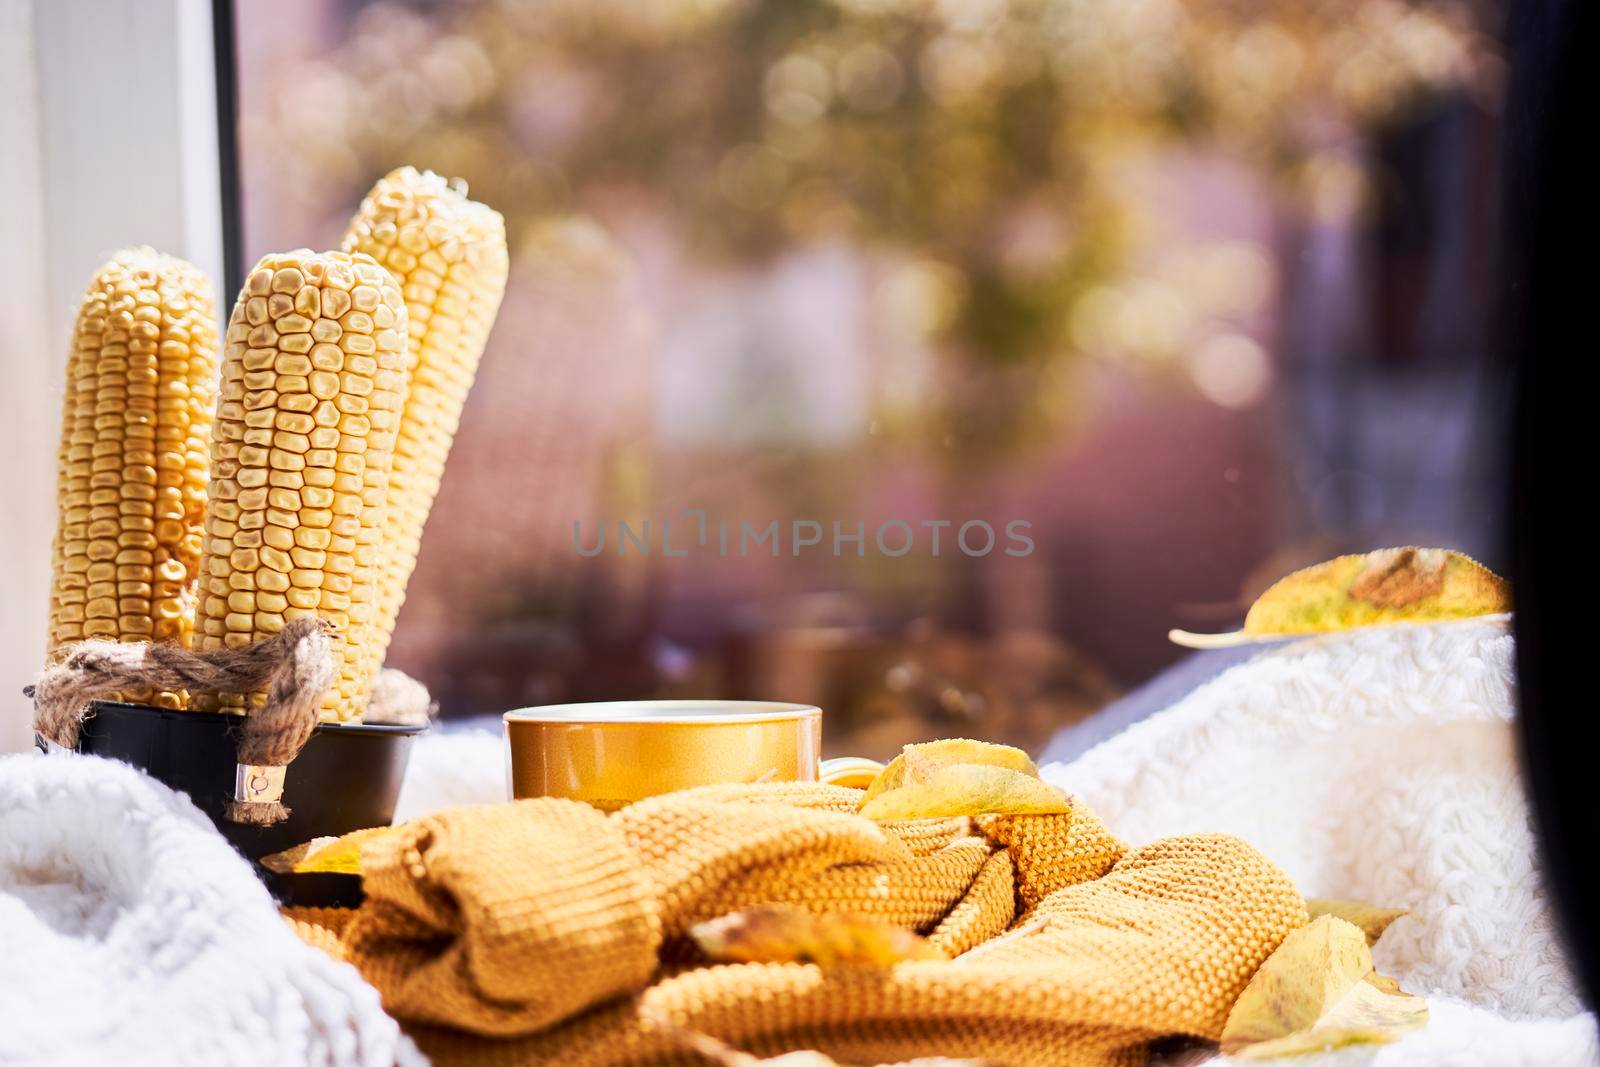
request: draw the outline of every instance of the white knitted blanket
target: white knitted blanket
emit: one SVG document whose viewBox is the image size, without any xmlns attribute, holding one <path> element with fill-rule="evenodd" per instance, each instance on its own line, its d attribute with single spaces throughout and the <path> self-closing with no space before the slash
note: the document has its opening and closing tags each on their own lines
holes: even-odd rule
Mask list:
<svg viewBox="0 0 1600 1067">
<path fill-rule="evenodd" d="M 280 1067 L 291 1064 L 381 1067 L 426 1063 L 355 970 L 302 943 L 279 916 L 269 895 L 240 858 L 190 801 L 119 762 L 65 754 L 0 756 L 0 1063 L 9 1067 Z"/>
<path fill-rule="evenodd" d="M 1410 910 L 1386 932 L 1373 952 L 1379 969 L 1430 1000 L 1431 1023 L 1395 1044 L 1295 1059 L 1296 1064 L 1448 1065 L 1452 1067 L 1585 1066 L 1600 1063 L 1594 1016 L 1585 1013 L 1556 937 L 1550 907 L 1536 875 L 1533 833 L 1518 774 L 1513 729 L 1513 642 L 1502 617 L 1418 626 L 1400 626 L 1325 636 L 1276 647 L 1224 673 L 1172 706 L 1088 751 L 1070 764 L 1048 764 L 1040 773 L 1086 802 L 1118 833 L 1135 842 L 1185 832 L 1228 831 L 1251 842 L 1286 870 L 1308 896 L 1356 900 Z"/>
<path fill-rule="evenodd" d="M 1557 944 L 1533 864 L 1533 841 L 1517 775 L 1511 732 L 1511 640 L 1501 619 L 1331 635 L 1265 651 L 1074 761 L 1042 768 L 1132 841 L 1205 829 L 1232 832 L 1253 842 L 1294 876 L 1307 894 L 1407 907 L 1413 913 L 1390 928 L 1375 951 L 1380 969 L 1431 1000 L 1431 1023 L 1395 1045 L 1295 1058 L 1294 1067 L 1450 1065 L 1584 1067 L 1600 1063 L 1594 1017 L 1584 1013 Z M 118 764 L 61 755 L 0 757 L 0 1065 L 62 1065 L 408 1065 L 422 1061 L 353 970 L 298 942 L 243 864 L 187 800 Z M 402 818 L 457 804 L 501 801 L 505 796 L 502 742 L 490 733 L 419 740 L 397 814 Z"/>
</svg>

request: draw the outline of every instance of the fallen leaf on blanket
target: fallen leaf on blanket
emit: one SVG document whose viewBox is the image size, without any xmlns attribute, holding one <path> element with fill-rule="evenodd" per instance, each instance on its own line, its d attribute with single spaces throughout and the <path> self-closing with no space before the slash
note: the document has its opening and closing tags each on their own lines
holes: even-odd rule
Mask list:
<svg viewBox="0 0 1600 1067">
<path fill-rule="evenodd" d="M 1387 1043 L 1427 1022 L 1428 1010 L 1424 999 L 1402 992 L 1395 981 L 1375 973 L 1366 934 L 1357 926 L 1327 913 L 1290 934 L 1261 966 L 1231 1010 L 1221 1035 L 1222 1052 L 1245 1060 L 1300 1054 L 1349 1045 Z"/>
<path fill-rule="evenodd" d="M 1366 977 L 1365 981 L 1381 991 L 1392 994 L 1404 994 L 1397 979 L 1374 972 Z"/>
<path fill-rule="evenodd" d="M 968 739 L 955 738 L 904 746 L 901 753 L 892 760 L 868 786 L 862 805 L 867 804 L 883 793 L 925 780 L 942 767 L 959 765 L 976 765 L 995 766 L 1037 778 L 1038 770 L 1024 751 L 1010 746 Z"/>
<path fill-rule="evenodd" d="M 361 875 L 360 854 L 364 842 L 395 832 L 395 827 L 376 827 L 354 831 L 337 838 L 327 837 L 317 838 L 303 844 L 262 858 L 259 863 L 274 873 L 334 873 Z"/>
<path fill-rule="evenodd" d="M 938 768 L 921 780 L 883 792 L 865 801 L 859 810 L 866 817 L 881 821 L 990 814 L 1055 814 L 1071 811 L 1071 802 L 1067 794 L 1035 777 L 1001 767 L 970 764 L 960 764 Z"/>
<path fill-rule="evenodd" d="M 885 967 L 906 960 L 944 959 L 944 955 L 916 933 L 875 920 L 855 916 L 812 913 L 786 904 L 761 905 L 695 925 L 689 932 L 701 950 L 713 959 L 740 962 L 812 962 L 824 967 L 847 965 Z"/>
<path fill-rule="evenodd" d="M 1169 631 L 1171 641 L 1192 648 L 1219 648 L 1290 635 L 1320 633 L 1398 622 L 1427 622 L 1506 612 L 1511 609 L 1510 583 L 1461 553 L 1437 548 L 1400 547 L 1344 556 L 1294 572 L 1271 586 L 1252 604 L 1241 631 L 1218 634 L 1198 634 L 1176 629 Z"/>
<path fill-rule="evenodd" d="M 1361 902 L 1330 899 L 1308 898 L 1306 904 L 1309 915 L 1313 919 L 1325 914 L 1342 919 L 1360 928 L 1366 936 L 1369 946 L 1374 945 L 1388 927 L 1397 919 L 1410 913 L 1403 909 L 1384 908 Z"/>
</svg>

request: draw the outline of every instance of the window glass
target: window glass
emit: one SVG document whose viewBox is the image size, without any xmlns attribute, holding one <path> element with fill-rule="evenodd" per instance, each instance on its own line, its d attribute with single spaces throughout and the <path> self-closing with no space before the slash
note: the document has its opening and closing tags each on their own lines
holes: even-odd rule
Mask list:
<svg viewBox="0 0 1600 1067">
<path fill-rule="evenodd" d="M 966 733 L 1033 749 L 1182 657 L 1166 629 L 1229 630 L 1264 585 L 1301 564 L 1393 543 L 1492 551 L 1500 495 L 1485 443 L 1499 441 L 1499 397 L 1489 364 L 1498 131 L 1498 14 L 1476 2 L 1225 3 L 1218 0 L 685 0 L 505 0 L 450 4 L 298 0 L 238 6 L 246 254 L 333 244 L 368 185 L 404 162 L 458 177 L 508 219 L 513 258 L 507 298 L 464 415 L 389 660 L 426 682 L 451 718 L 557 701 L 660 695 L 808 700 L 827 710 L 827 751 L 881 757 L 908 741 Z"/>
</svg>

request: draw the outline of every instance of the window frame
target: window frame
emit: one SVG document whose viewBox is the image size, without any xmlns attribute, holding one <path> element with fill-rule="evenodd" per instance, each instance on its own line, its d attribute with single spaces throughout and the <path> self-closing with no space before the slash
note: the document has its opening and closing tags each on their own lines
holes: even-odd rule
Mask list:
<svg viewBox="0 0 1600 1067">
<path fill-rule="evenodd" d="M 221 317 L 239 283 L 239 207 L 232 0 L 111 0 L 90 5 L 41 0 L 0 0 L 0 87 L 8 104 L 0 119 L 7 150 L 0 162 L 0 248 L 0 290 L 9 296 L 0 317 L 0 381 L 7 383 L 9 435 L 20 446 L 0 451 L 0 478 L 8 502 L 0 549 L 11 564 L 0 611 L 0 753 L 31 745 L 31 706 L 19 691 L 42 667 L 56 510 L 56 460 L 67 349 L 78 300 L 93 271 L 116 249 L 144 243 L 195 262 L 214 281 Z"/>
</svg>

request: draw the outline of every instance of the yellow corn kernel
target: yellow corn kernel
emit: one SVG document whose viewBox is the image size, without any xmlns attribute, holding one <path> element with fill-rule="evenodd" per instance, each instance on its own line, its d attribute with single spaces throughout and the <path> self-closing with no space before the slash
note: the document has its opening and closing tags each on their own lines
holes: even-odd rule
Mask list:
<svg viewBox="0 0 1600 1067">
<path fill-rule="evenodd" d="M 346 251 L 366 253 L 385 266 L 401 286 L 408 311 L 410 388 L 399 425 L 387 502 L 373 643 L 374 669 L 382 664 L 417 557 L 423 527 L 437 493 L 452 439 L 505 290 L 509 260 L 502 215 L 472 200 L 437 174 L 402 166 L 376 183 L 349 225 L 342 246 Z M 319 349 L 332 347 L 347 374 L 369 358 L 352 339 L 365 339 L 365 331 L 351 335 L 352 323 L 385 326 L 388 310 L 359 288 L 351 292 L 350 309 L 338 320 L 343 332 L 336 341 L 311 349 L 312 363 L 317 366 Z M 366 399 L 370 404 L 340 405 L 337 426 L 347 439 L 362 442 L 366 425 L 380 426 L 379 391 L 361 395 L 350 389 L 351 399 Z"/>
<path fill-rule="evenodd" d="M 364 708 L 374 671 L 372 619 L 378 592 L 378 562 L 396 434 L 378 425 L 333 429 L 335 445 L 362 429 L 360 464 L 354 484 L 342 486 L 331 476 L 340 451 L 312 448 L 307 392 L 320 372 L 311 373 L 303 339 L 336 325 L 350 338 L 349 314 L 341 325 L 324 317 L 359 300 L 373 305 L 361 336 L 370 355 L 362 371 L 349 368 L 313 385 L 333 399 L 360 392 L 373 412 L 382 410 L 391 427 L 399 418 L 407 382 L 406 309 L 399 285 L 370 257 L 360 253 L 299 251 L 265 256 L 248 277 L 226 329 L 210 496 L 221 503 L 206 518 L 204 575 L 198 618 L 200 648 L 238 647 L 277 633 L 288 620 L 315 615 L 330 623 L 340 670 L 323 707 L 323 718 L 356 722 Z M 264 702 L 264 694 L 195 694 L 195 707 L 241 711 Z M 353 536 L 336 545 L 329 529 L 338 515 L 353 523 Z"/>
<path fill-rule="evenodd" d="M 78 313 L 68 362 L 58 473 L 58 532 L 54 543 L 49 653 L 53 659 L 66 645 L 89 638 L 170 641 L 190 646 L 194 629 L 194 601 L 200 569 L 200 531 L 205 509 L 218 347 L 211 283 L 196 266 L 147 248 L 123 250 L 98 270 L 86 291 Z M 181 707 L 186 693 L 119 693 L 123 698 Z"/>
</svg>

